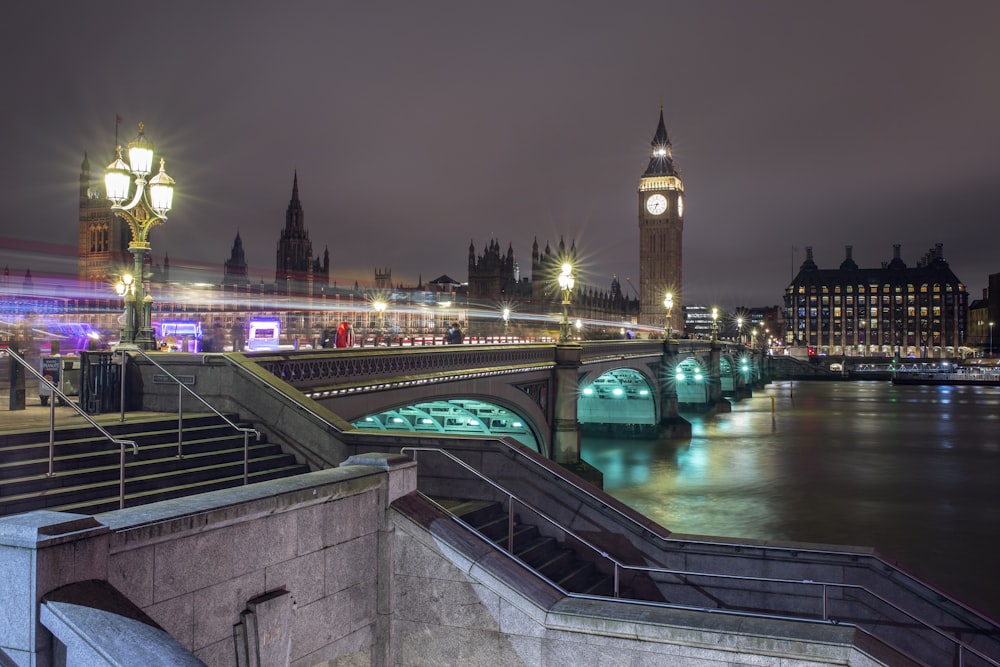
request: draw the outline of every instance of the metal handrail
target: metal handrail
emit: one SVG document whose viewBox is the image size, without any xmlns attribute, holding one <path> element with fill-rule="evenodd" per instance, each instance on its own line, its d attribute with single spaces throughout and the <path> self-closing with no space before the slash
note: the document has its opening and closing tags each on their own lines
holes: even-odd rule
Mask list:
<svg viewBox="0 0 1000 667">
<path fill-rule="evenodd" d="M 73 401 L 15 352 L 8 348 L 2 348 L 0 351 L 5 353 L 20 364 L 40 382 L 48 384 L 54 395 L 50 401 L 48 471 L 45 476 L 50 477 L 54 476 L 55 416 L 55 408 L 57 396 L 66 405 L 72 408 L 82 417 L 114 444 L 120 445 L 120 452 L 119 509 L 124 508 L 125 488 L 125 445 L 131 445 L 134 455 L 138 455 L 138 446 L 135 441 L 116 438 L 88 415 Z"/>
<path fill-rule="evenodd" d="M 184 384 L 181 380 L 173 375 L 138 347 L 131 347 L 119 346 L 117 350 L 122 352 L 121 390 L 122 394 L 121 409 L 121 421 L 125 422 L 125 405 L 124 401 L 125 385 L 125 354 L 130 353 L 138 354 L 172 380 L 178 385 L 178 459 L 183 459 L 183 395 L 182 390 L 186 390 L 190 395 L 202 403 L 206 408 L 226 422 L 230 426 L 243 434 L 243 483 L 247 486 L 249 475 L 249 434 L 254 433 L 258 443 L 261 437 L 260 430 L 237 425 L 203 398 Z"/>
<path fill-rule="evenodd" d="M 493 441 L 507 448 L 513 456 L 526 460 L 549 474 L 556 474 L 561 480 L 622 519 L 636 526 L 643 532 L 665 542 L 675 542 L 687 544 L 722 547 L 732 547 L 732 543 L 714 540 L 665 537 L 658 534 L 633 517 L 608 504 L 602 499 L 597 497 L 593 492 L 561 474 L 561 472 L 545 465 L 528 455 L 521 444 L 514 444 L 505 439 L 497 438 Z M 890 572 L 896 572 L 910 579 L 915 578 L 898 566 L 887 561 L 877 553 L 861 553 L 844 550 L 773 546 L 768 544 L 740 544 L 744 549 L 751 548 L 762 551 L 781 552 L 793 551 L 800 553 L 842 557 L 847 556 L 858 556 L 871 559 Z M 924 587 L 935 595 L 964 610 L 982 618 L 983 614 L 927 582 L 917 579 L 917 583 Z M 994 623 L 994 619 L 984 619 Z"/>
<path fill-rule="evenodd" d="M 243 373 L 249 378 L 269 390 L 274 390 L 273 385 L 269 384 L 253 373 L 252 373 L 225 354 L 218 354 L 212 353 L 205 358 L 214 357 L 220 357 L 223 359 L 239 372 Z M 338 433 L 344 433 L 343 429 L 336 425 L 326 418 L 302 403 L 296 401 L 296 407 L 302 410 L 312 417 Z"/>
<path fill-rule="evenodd" d="M 611 563 L 614 568 L 614 598 L 620 599 L 620 571 L 631 571 L 689 577 L 699 576 L 723 579 L 822 587 L 822 621 L 859 627 L 858 623 L 830 618 L 828 606 L 828 588 L 861 591 L 949 641 L 958 649 L 959 665 L 963 664 L 964 652 L 969 652 L 996 667 L 1000 667 L 999 662 L 958 638 L 952 636 L 932 623 L 921 618 L 863 585 L 805 579 L 800 580 L 712 573 L 626 565 L 534 506 L 518 497 L 512 492 L 445 450 L 427 447 L 402 447 L 400 453 L 413 452 L 415 462 L 417 453 L 423 451 L 441 454 L 507 496 L 508 500 L 508 539 L 507 554 L 519 562 L 523 562 L 514 555 L 513 542 L 514 500 L 520 504 Z M 659 606 L 748 616 L 744 611 L 644 601 Z M 749 615 L 771 617 L 816 622 L 814 618 L 751 612 Z M 543 575 L 539 575 L 570 597 L 595 598 L 604 597 L 569 592 Z M 452 513 L 448 512 L 465 526 L 475 529 Z M 435 502 L 442 510 L 448 510 Z"/>
</svg>

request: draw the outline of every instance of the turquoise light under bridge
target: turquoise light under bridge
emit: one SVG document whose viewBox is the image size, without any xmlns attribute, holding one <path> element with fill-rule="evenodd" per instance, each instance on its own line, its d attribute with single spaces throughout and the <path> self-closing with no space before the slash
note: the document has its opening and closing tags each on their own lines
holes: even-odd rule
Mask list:
<svg viewBox="0 0 1000 667">
<path fill-rule="evenodd" d="M 352 423 L 358 429 L 390 432 L 433 433 L 498 436 L 509 437 L 536 451 L 540 451 L 537 438 L 523 418 L 507 409 L 488 402 L 471 399 L 453 399 L 425 402 L 391 409 L 356 420 Z"/>
</svg>

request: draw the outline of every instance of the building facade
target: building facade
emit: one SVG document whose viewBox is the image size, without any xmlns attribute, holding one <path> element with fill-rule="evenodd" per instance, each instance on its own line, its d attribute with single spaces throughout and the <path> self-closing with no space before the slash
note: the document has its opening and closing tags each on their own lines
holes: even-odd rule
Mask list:
<svg viewBox="0 0 1000 667">
<path fill-rule="evenodd" d="M 684 214 L 684 189 L 679 170 L 673 159 L 671 142 L 666 130 L 661 107 L 658 125 L 651 143 L 651 155 L 649 163 L 639 182 L 638 190 L 640 313 L 640 323 L 649 326 L 666 327 L 667 312 L 664 305 L 665 294 L 671 293 L 673 300 L 670 329 L 683 329 L 682 241 Z"/>
<path fill-rule="evenodd" d="M 893 259 L 876 269 L 860 269 L 852 257 L 852 247 L 847 245 L 845 258 L 838 269 L 820 269 L 814 261 L 811 247 L 806 247 L 806 258 L 795 278 L 786 290 L 785 300 L 787 329 L 786 341 L 789 346 L 809 348 L 812 353 L 853 356 L 936 357 L 956 356 L 965 345 L 968 299 L 966 288 L 944 261 L 942 244 L 937 244 L 913 267 L 907 267 L 900 255 L 900 245 L 895 244 Z"/>
<path fill-rule="evenodd" d="M 133 260 L 128 250 L 130 231 L 127 223 L 111 211 L 111 202 L 106 199 L 102 187 L 95 187 L 92 181 L 89 160 L 85 152 L 80 174 L 78 230 L 78 279 L 83 282 L 112 284 L 122 272 L 131 271 Z"/>
</svg>

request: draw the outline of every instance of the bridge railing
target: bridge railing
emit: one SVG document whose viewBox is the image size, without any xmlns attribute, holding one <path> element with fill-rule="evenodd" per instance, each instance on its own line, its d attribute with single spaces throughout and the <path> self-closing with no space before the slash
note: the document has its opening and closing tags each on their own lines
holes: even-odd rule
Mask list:
<svg viewBox="0 0 1000 667">
<path fill-rule="evenodd" d="M 660 589 L 695 591 L 693 599 L 678 603 L 632 597 L 622 600 L 646 605 L 732 615 L 813 623 L 835 623 L 859 628 L 914 659 L 929 660 L 932 654 L 947 662 L 970 667 L 974 663 L 1000 667 L 1000 662 L 962 639 L 863 585 L 827 580 L 785 578 L 631 565 L 624 562 L 459 458 L 440 448 L 405 446 L 399 452 L 411 454 L 418 463 L 418 476 L 423 468 L 419 464 L 419 454 L 442 455 L 503 497 L 508 510 L 507 543 L 500 546 L 431 498 L 427 498 L 468 529 L 527 568 L 535 570 L 516 556 L 514 548 L 515 511 L 526 511 L 591 553 L 596 561 L 603 561 L 613 576 L 613 598 L 622 599 L 624 577 L 649 576 Z M 604 596 L 571 592 L 540 572 L 535 572 L 568 597 L 600 599 Z"/>
<path fill-rule="evenodd" d="M 439 376 L 451 373 L 464 373 L 475 370 L 544 365 L 555 365 L 555 346 L 550 344 L 519 344 L 515 345 L 458 345 L 410 348 L 376 348 L 254 353 L 247 355 L 263 369 L 299 389 L 307 389 L 325 386 L 364 384 L 388 378 L 423 376 Z"/>
</svg>

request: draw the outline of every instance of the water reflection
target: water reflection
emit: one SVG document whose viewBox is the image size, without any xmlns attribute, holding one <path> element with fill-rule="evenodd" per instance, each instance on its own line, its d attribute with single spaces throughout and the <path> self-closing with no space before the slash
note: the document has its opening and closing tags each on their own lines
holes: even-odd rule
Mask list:
<svg viewBox="0 0 1000 667">
<path fill-rule="evenodd" d="M 692 438 L 686 442 L 618 440 L 584 437 L 582 457 L 603 471 L 606 491 L 674 532 L 700 535 L 871 546 L 993 615 L 1000 618 L 1000 578 L 993 573 L 1000 541 L 1000 432 L 996 429 L 1000 389 L 989 387 L 897 387 L 885 382 L 851 383 L 784 383 L 773 384 L 750 400 L 734 403 L 732 413 L 709 417 L 685 415 L 692 423 Z M 771 413 L 771 396 L 775 397 L 775 413 Z"/>
</svg>

